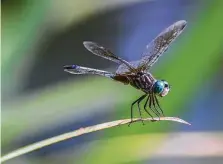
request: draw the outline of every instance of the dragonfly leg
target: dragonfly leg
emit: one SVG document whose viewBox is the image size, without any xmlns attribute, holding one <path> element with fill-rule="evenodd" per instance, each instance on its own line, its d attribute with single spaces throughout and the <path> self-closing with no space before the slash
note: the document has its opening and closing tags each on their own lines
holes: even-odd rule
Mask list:
<svg viewBox="0 0 223 164">
<path fill-rule="evenodd" d="M 146 96 L 147 95 L 143 95 L 142 98 L 141 96 L 139 101 L 137 101 L 138 107 L 139 112 L 142 123 L 144 126 L 144 123 L 142 119 L 142 115 L 140 105 L 140 103 Z"/>
<path fill-rule="evenodd" d="M 150 97 L 148 96 L 144 105 L 144 109 L 149 116 L 150 114 L 150 116 L 152 119 L 153 121 L 154 119 L 153 117 L 148 110 L 146 108 L 148 101 L 150 101 Z"/>
<path fill-rule="evenodd" d="M 131 121 L 128 125 L 129 127 L 130 125 L 133 121 L 133 107 L 136 102 L 137 104 L 137 101 L 141 98 L 138 99 L 131 104 Z"/>
<path fill-rule="evenodd" d="M 132 122 L 133 124 L 133 106 L 139 101 L 143 101 L 141 100 L 145 98 L 145 95 L 142 96 L 136 100 L 131 104 L 131 121 L 128 125 L 129 127 Z M 140 113 L 140 117 L 141 116 L 141 112 L 139 108 Z M 141 118 L 142 118 L 143 117 L 141 117 Z"/>
<path fill-rule="evenodd" d="M 154 95 L 153 94 L 151 95 L 151 102 L 152 102 L 152 106 L 150 106 L 151 110 L 155 113 L 160 120 L 160 115 L 161 115 L 161 113 L 160 114 L 156 107 L 155 100 L 154 100 Z M 152 107 L 153 106 L 153 107 Z"/>
<path fill-rule="evenodd" d="M 158 107 L 162 113 L 163 116 L 165 117 L 164 113 L 161 107 L 160 106 L 159 102 L 156 96 L 154 96 L 156 103 Z"/>
<path fill-rule="evenodd" d="M 160 117 L 160 113 L 155 109 L 152 107 L 154 106 L 153 95 L 149 95 L 149 107 L 153 112 L 153 114 L 154 112 L 156 116 L 159 117 Z"/>
</svg>

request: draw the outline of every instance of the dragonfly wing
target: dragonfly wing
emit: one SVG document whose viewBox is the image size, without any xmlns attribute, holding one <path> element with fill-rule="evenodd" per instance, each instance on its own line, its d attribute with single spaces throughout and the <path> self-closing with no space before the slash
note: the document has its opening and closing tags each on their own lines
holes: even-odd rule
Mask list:
<svg viewBox="0 0 223 164">
<path fill-rule="evenodd" d="M 181 34 L 185 27 L 187 23 L 186 21 L 182 20 L 176 22 L 164 30 L 151 42 L 147 45 L 146 49 L 143 54 L 141 59 L 137 61 L 129 62 L 130 66 L 131 64 L 133 68 L 137 69 L 137 71 L 141 71 L 148 70 L 158 59 L 168 48 L 171 43 Z M 123 73 L 128 72 L 128 70 L 125 65 L 121 64 L 116 72 L 117 73 Z"/>
<path fill-rule="evenodd" d="M 124 64 L 121 64 L 116 71 L 117 74 L 129 74 L 130 73 L 131 75 L 131 72 L 129 68 Z M 128 63 L 138 72 L 137 68 L 138 68 L 139 61 L 133 61 Z"/>
<path fill-rule="evenodd" d="M 91 68 L 84 67 L 75 65 L 67 65 L 65 66 L 64 67 L 64 71 L 65 71 L 72 74 L 94 74 L 103 76 L 111 78 L 114 77 L 114 74 L 110 72 L 100 70 Z"/>
<path fill-rule="evenodd" d="M 93 53 L 94 54 L 101 57 L 115 62 L 121 65 L 122 64 L 126 66 L 129 70 L 134 71 L 134 68 L 126 61 L 117 56 L 114 55 L 111 51 L 96 43 L 88 41 L 87 41 L 83 42 L 83 43 L 86 49 Z"/>
<path fill-rule="evenodd" d="M 176 22 L 161 32 L 151 43 L 147 45 L 145 52 L 144 50 L 143 56 L 140 61 L 139 60 L 138 67 L 142 70 L 148 70 L 159 58 L 168 48 L 171 43 L 181 34 L 186 26 L 187 22 L 183 20 L 181 20 Z"/>
</svg>

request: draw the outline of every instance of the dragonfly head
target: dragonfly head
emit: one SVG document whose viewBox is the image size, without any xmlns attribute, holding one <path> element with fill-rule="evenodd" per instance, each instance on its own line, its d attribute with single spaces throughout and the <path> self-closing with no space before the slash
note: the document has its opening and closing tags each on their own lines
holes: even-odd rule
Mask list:
<svg viewBox="0 0 223 164">
<path fill-rule="evenodd" d="M 153 86 L 153 92 L 161 97 L 163 97 L 167 95 L 170 90 L 170 85 L 164 80 L 157 80 Z"/>
</svg>

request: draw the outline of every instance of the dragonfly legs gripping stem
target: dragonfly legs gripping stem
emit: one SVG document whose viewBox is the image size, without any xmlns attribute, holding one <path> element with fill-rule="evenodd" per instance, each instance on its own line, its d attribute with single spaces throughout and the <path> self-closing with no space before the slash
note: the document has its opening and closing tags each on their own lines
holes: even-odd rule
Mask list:
<svg viewBox="0 0 223 164">
<path fill-rule="evenodd" d="M 133 119 L 133 106 L 137 103 L 140 116 L 141 120 L 144 126 L 144 123 L 142 119 L 142 115 L 140 106 L 140 102 L 148 95 L 144 95 L 142 96 L 135 101 L 131 104 L 131 121 L 128 125 L 128 126 L 132 125 L 130 124 L 134 122 Z"/>
<path fill-rule="evenodd" d="M 133 119 L 133 106 L 137 103 L 138 108 L 141 120 L 143 125 L 144 125 L 143 118 L 142 120 L 142 115 L 140 106 L 140 102 L 147 96 L 148 96 L 144 105 L 144 108 L 145 112 L 153 119 L 150 121 L 156 121 L 153 116 L 146 107 L 149 101 L 149 105 L 148 105 L 152 112 L 160 119 L 160 116 L 164 116 L 163 110 L 161 108 L 159 104 L 158 100 L 154 94 L 150 94 L 148 95 L 143 95 L 131 104 L 131 122 L 127 125 L 130 126 L 130 124 L 134 122 Z M 161 112 L 161 113 L 159 112 L 160 110 Z"/>
<path fill-rule="evenodd" d="M 150 96 L 148 96 L 144 105 L 144 109 L 147 114 L 152 118 L 153 121 L 154 119 L 153 117 L 148 110 L 146 109 L 148 101 L 150 101 Z"/>
<path fill-rule="evenodd" d="M 163 117 L 165 117 L 164 113 L 162 109 L 159 104 L 159 102 L 156 96 L 154 96 L 156 103 L 158 107 L 161 112 Z"/>
<path fill-rule="evenodd" d="M 150 97 L 149 101 L 149 107 L 158 118 L 160 119 L 160 114 L 158 110 L 156 109 L 156 105 L 154 99 L 154 95 L 152 94 L 148 96 Z"/>
<path fill-rule="evenodd" d="M 144 109 L 147 113 L 148 114 L 150 115 L 153 121 L 155 121 L 153 118 L 153 117 L 146 108 L 148 101 L 149 103 L 148 107 L 149 105 L 149 107 L 155 115 L 156 115 L 159 119 L 161 115 L 165 116 L 164 115 L 163 110 L 161 108 L 159 104 L 158 100 L 154 94 L 149 94 L 146 100 L 146 102 L 144 106 Z M 158 109 L 162 112 L 162 114 L 158 111 Z M 157 110 L 157 105 L 158 107 L 158 108 Z"/>
</svg>

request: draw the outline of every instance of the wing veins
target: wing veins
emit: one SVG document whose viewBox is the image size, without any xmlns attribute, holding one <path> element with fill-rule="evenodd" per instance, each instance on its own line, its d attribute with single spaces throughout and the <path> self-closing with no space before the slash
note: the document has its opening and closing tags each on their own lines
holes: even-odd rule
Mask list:
<svg viewBox="0 0 223 164">
<path fill-rule="evenodd" d="M 143 52 L 142 57 L 140 60 L 129 62 L 129 64 L 133 66 L 136 70 L 141 71 L 148 71 L 148 70 L 159 58 L 168 48 L 173 41 L 182 33 L 187 23 L 186 21 L 182 20 L 181 20 L 174 23 L 165 29 L 154 39 L 146 46 L 146 50 Z M 124 64 L 120 65 L 116 72 L 117 73 L 127 73 L 129 72 L 127 68 L 126 68 Z"/>
<path fill-rule="evenodd" d="M 130 71 L 136 72 L 135 68 L 130 65 L 127 61 L 115 55 L 109 50 L 98 44 L 97 43 L 88 41 L 84 41 L 83 43 L 86 49 L 96 55 L 106 59 L 109 60 L 110 60 L 117 63 L 121 65 L 122 64 L 126 65 Z"/>
</svg>

